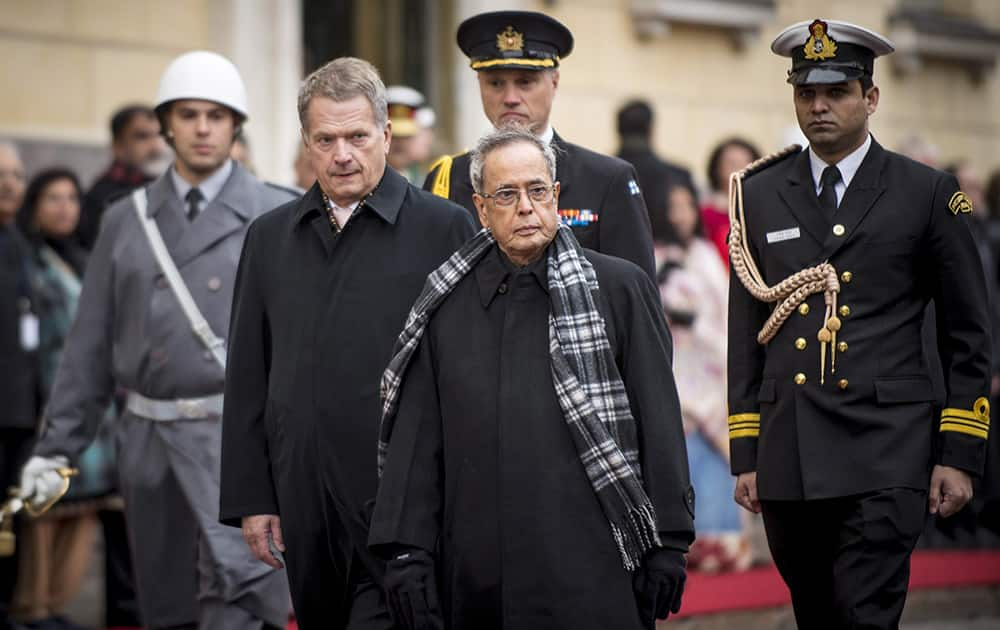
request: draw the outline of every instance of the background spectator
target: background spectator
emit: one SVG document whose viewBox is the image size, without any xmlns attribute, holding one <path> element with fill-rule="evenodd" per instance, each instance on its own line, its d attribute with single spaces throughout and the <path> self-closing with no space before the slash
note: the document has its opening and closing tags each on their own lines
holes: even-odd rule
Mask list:
<svg viewBox="0 0 1000 630">
<path fill-rule="evenodd" d="M 654 241 L 662 241 L 671 239 L 667 216 L 667 191 L 671 186 L 678 185 L 686 187 L 695 197 L 696 192 L 690 172 L 686 168 L 663 160 L 653 151 L 651 139 L 653 120 L 653 111 L 649 103 L 643 100 L 634 100 L 627 103 L 617 112 L 617 128 L 620 139 L 620 148 L 616 156 L 631 163 L 635 168 L 640 189 L 647 207 Z"/>
<path fill-rule="evenodd" d="M 28 247 L 16 226 L 15 218 L 25 194 L 25 173 L 17 148 L 11 143 L 0 141 L 0 376 L 0 488 L 16 487 L 20 468 L 29 455 L 38 418 L 37 367 L 35 350 L 37 346 L 37 320 L 32 310 L 32 298 L 30 290 L 30 257 Z M 0 628 L 11 628 L 10 609 L 16 581 L 19 546 L 15 546 L 15 555 L 0 558 Z M 14 534 L 18 535 L 23 519 L 14 520 Z"/>
<path fill-rule="evenodd" d="M 704 236 L 701 216 L 694 196 L 686 186 L 674 185 L 668 192 L 668 217 L 674 242 L 656 242 L 656 254 L 661 300 L 673 334 L 674 372 L 680 398 L 691 477 L 697 499 L 696 539 L 688 555 L 689 568 L 706 571 L 745 569 L 751 561 L 750 548 L 743 534 L 739 506 L 731 500 L 736 482 L 730 473 L 725 381 L 726 345 L 727 272 L 714 247 Z"/>
<path fill-rule="evenodd" d="M 60 503 L 41 517 L 27 521 L 23 528 L 18 581 L 14 601 L 15 615 L 31 623 L 31 627 L 72 629 L 78 627 L 60 615 L 66 604 L 77 592 L 92 551 L 98 524 L 97 512 L 100 504 L 114 489 L 114 458 L 109 424 L 114 416 L 109 409 L 99 438 L 83 454 L 76 464 L 82 473 L 74 479 L 69 492 Z M 81 187 L 74 173 L 64 168 L 54 168 L 38 173 L 29 184 L 18 220 L 30 244 L 32 260 L 31 281 L 39 323 L 39 359 L 43 404 L 52 388 L 62 349 L 75 315 L 87 253 L 73 238 L 80 216 Z"/>
<path fill-rule="evenodd" d="M 747 140 L 737 137 L 731 137 L 717 144 L 710 154 L 707 167 L 707 178 L 710 187 L 710 191 L 701 207 L 702 220 L 705 226 L 705 235 L 715 246 L 723 261 L 728 264 L 728 245 L 727 241 L 729 230 L 728 204 L 729 200 L 729 178 L 732 173 L 741 169 L 762 156 L 757 148 Z"/>
<path fill-rule="evenodd" d="M 77 239 L 88 251 L 96 240 L 103 212 L 110 203 L 131 190 L 150 181 L 165 169 L 169 159 L 169 150 L 160 135 L 160 125 L 152 109 L 143 104 L 133 104 L 120 109 L 113 114 L 110 124 L 112 139 L 113 161 L 105 173 L 98 178 L 83 199 L 82 212 L 77 230 Z"/>
</svg>

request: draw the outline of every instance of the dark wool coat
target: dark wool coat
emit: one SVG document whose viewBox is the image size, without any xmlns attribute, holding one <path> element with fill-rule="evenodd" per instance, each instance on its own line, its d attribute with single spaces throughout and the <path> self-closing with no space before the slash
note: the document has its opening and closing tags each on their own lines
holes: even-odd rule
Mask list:
<svg viewBox="0 0 1000 630">
<path fill-rule="evenodd" d="M 338 235 L 332 232 L 318 185 L 301 198 L 275 210 L 252 224 L 241 260 L 233 306 L 222 443 L 221 520 L 238 526 L 243 515 L 280 514 L 287 551 L 285 557 L 296 613 L 302 628 L 329 628 L 344 624 L 358 576 L 380 571 L 367 553 L 366 503 L 373 501 L 376 489 L 376 439 L 380 414 L 379 381 L 406 316 L 429 274 L 474 233 L 470 218 L 462 209 L 408 184 L 403 177 L 388 167 L 381 182 Z"/>
<path fill-rule="evenodd" d="M 548 300 L 545 258 L 523 270 L 514 270 L 495 248 L 465 277 L 435 313 L 404 380 L 398 415 L 374 514 L 369 542 L 375 547 L 397 544 L 417 546 L 437 553 L 437 570 L 447 627 L 457 629 L 642 629 L 632 588 L 632 576 L 623 567 L 607 521 L 580 462 L 553 388 L 548 347 Z M 664 546 L 685 551 L 693 537 L 693 505 L 680 412 L 670 364 L 671 342 L 653 285 L 635 264 L 585 250 L 596 270 L 600 288 L 599 306 L 639 431 L 644 484 L 653 502 Z"/>
</svg>

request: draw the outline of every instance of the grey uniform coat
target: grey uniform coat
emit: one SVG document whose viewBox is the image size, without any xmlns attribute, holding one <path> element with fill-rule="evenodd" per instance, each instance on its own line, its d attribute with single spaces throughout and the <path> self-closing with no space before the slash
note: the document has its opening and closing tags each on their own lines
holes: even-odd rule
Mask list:
<svg viewBox="0 0 1000 630">
<path fill-rule="evenodd" d="M 283 625 L 287 615 L 287 587 L 284 576 L 252 557 L 239 531 L 218 524 L 221 419 L 156 422 L 125 412 L 116 431 L 120 471 L 144 623 L 155 627 L 195 622 L 207 599 L 234 603 L 272 624 Z M 117 385 L 153 399 L 180 399 L 222 393 L 225 373 L 191 330 L 189 322 L 159 269 L 129 195 L 108 208 L 84 278 L 78 312 L 63 353 L 36 453 L 45 456 L 64 454 L 74 459 L 93 438 L 100 418 Z M 262 183 L 236 163 L 219 194 L 189 223 L 168 172 L 147 186 L 148 214 L 155 218 L 170 253 L 194 299 L 216 335 L 226 338 L 236 269 L 247 228 L 254 218 L 294 198 L 290 192 Z"/>
</svg>

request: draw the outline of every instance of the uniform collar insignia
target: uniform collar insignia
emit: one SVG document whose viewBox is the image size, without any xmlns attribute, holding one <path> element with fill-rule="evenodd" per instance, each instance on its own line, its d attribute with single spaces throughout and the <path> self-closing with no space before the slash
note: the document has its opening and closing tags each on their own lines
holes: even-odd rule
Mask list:
<svg viewBox="0 0 1000 630">
<path fill-rule="evenodd" d="M 807 60 L 820 61 L 836 57 L 837 47 L 836 41 L 832 37 L 828 35 L 828 24 L 824 21 L 817 19 L 810 24 L 809 28 L 810 36 L 807 40 L 804 46 L 804 55 Z"/>
<path fill-rule="evenodd" d="M 515 30 L 512 25 L 508 25 L 506 29 L 497 34 L 496 39 L 496 47 L 501 52 L 522 52 L 524 44 L 524 39 L 523 34 Z"/>
</svg>

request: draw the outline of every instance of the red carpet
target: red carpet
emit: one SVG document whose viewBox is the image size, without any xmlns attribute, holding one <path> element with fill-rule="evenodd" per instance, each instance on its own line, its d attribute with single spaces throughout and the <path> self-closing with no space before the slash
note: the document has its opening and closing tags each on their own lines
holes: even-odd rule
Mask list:
<svg viewBox="0 0 1000 630">
<path fill-rule="evenodd" d="M 691 573 L 685 589 L 682 612 L 677 616 L 691 616 L 701 614 L 782 606 L 790 604 L 790 596 L 776 569 L 770 566 L 744 572 L 713 575 Z M 922 551 L 914 553 L 911 564 L 910 590 L 996 584 L 1000 584 L 1000 551 Z"/>
</svg>

